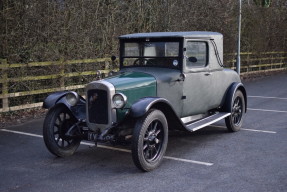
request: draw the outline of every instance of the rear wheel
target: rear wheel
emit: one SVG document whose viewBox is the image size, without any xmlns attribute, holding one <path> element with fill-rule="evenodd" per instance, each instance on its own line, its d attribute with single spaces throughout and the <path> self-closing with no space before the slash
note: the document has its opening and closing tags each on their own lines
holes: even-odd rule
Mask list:
<svg viewBox="0 0 287 192">
<path fill-rule="evenodd" d="M 244 117 L 245 111 L 245 100 L 243 95 L 241 91 L 239 90 L 237 90 L 234 95 L 232 101 L 231 115 L 225 118 L 225 122 L 227 127 L 229 131 L 234 132 L 239 131 L 242 125 Z"/>
<path fill-rule="evenodd" d="M 162 160 L 167 147 L 168 139 L 168 125 L 165 116 L 161 111 L 157 110 L 152 110 L 136 122 L 135 128 L 133 132 L 132 143 L 132 154 L 133 160 L 136 166 L 143 171 L 150 171 L 154 169 L 159 166 Z"/>
<path fill-rule="evenodd" d="M 45 118 L 43 128 L 43 136 L 45 144 L 49 151 L 53 154 L 60 157 L 64 157 L 72 155 L 80 145 L 80 139 L 73 138 L 66 136 L 67 131 L 74 125 L 77 121 L 71 113 L 65 106 L 61 105 L 60 105 L 50 109 Z"/>
</svg>

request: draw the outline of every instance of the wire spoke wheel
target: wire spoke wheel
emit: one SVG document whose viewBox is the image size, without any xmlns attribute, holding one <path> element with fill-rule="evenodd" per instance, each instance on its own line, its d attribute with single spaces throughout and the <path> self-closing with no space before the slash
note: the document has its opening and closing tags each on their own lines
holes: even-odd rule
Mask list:
<svg viewBox="0 0 287 192">
<path fill-rule="evenodd" d="M 230 116 L 225 118 L 225 122 L 228 129 L 228 130 L 232 132 L 239 131 L 243 123 L 244 116 L 245 110 L 245 100 L 243 95 L 241 91 L 239 90 L 237 91 L 236 91 L 233 97 L 232 103 L 231 106 L 232 106 L 231 110 L 231 114 Z"/>
<path fill-rule="evenodd" d="M 151 110 L 144 116 L 137 121 L 133 132 L 132 147 L 132 154 L 133 160 L 136 166 L 143 171 L 150 171 L 154 169 L 159 166 L 163 158 L 163 156 L 166 150 L 168 139 L 168 128 L 167 121 L 164 114 L 158 110 Z"/>
<path fill-rule="evenodd" d="M 157 120 L 154 120 L 149 126 L 145 134 L 144 140 L 143 143 L 143 150 L 144 156 L 147 161 L 152 161 L 157 158 L 162 147 L 163 135 L 163 127 L 161 123 Z"/>
<path fill-rule="evenodd" d="M 69 115 L 66 111 L 64 111 L 58 115 L 58 117 L 54 123 L 54 138 L 58 147 L 63 148 L 69 148 L 72 143 L 73 145 L 73 139 L 70 138 L 65 136 L 66 133 L 72 125 L 73 126 L 76 122 L 76 120 Z"/>
<path fill-rule="evenodd" d="M 232 112 L 231 117 L 232 115 L 233 122 L 235 125 L 239 125 L 241 121 L 243 113 L 243 107 L 241 98 L 239 96 L 237 97 L 236 97 L 233 105 Z"/>
<path fill-rule="evenodd" d="M 72 155 L 76 150 L 80 144 L 80 139 L 72 138 L 66 135 L 67 132 L 77 121 L 66 107 L 62 105 L 58 106 L 56 106 L 50 109 L 45 118 L 43 128 L 43 136 L 45 144 L 49 151 L 53 154 L 57 156 L 63 157 Z"/>
</svg>

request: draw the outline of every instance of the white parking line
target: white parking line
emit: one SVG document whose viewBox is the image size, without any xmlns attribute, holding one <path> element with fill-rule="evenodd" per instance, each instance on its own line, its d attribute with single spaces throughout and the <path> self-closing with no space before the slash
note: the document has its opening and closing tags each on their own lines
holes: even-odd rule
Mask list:
<svg viewBox="0 0 287 192">
<path fill-rule="evenodd" d="M 173 160 L 178 161 L 197 164 L 203 165 L 210 166 L 214 165 L 212 164 L 214 163 L 210 163 L 199 161 L 191 160 L 187 159 L 179 158 L 168 156 L 164 156 L 165 159 Z M 107 149 L 118 151 L 131 153 L 131 151 L 126 149 L 117 148 L 103 145 L 97 145 L 97 147 Z M 92 143 L 84 142 L 81 142 L 81 144 L 91 146 L 96 146 Z"/>
<path fill-rule="evenodd" d="M 287 100 L 287 98 L 276 97 L 272 97 L 260 96 L 247 96 L 251 98 L 256 98 L 269 99 L 274 99 Z"/>
<path fill-rule="evenodd" d="M 164 156 L 165 159 L 173 160 L 183 162 L 196 164 L 208 166 L 212 166 L 213 164 L 213 163 L 198 161 L 186 159 L 173 157 L 168 156 Z M 29 136 L 41 138 L 43 138 L 43 136 L 41 135 L 34 134 L 23 132 L 10 130 L 4 129 L 0 129 L 0 131 L 12 133 L 17 134 Z M 97 147 L 100 148 L 108 149 L 116 151 L 126 152 L 131 153 L 131 151 L 126 149 L 117 148 L 98 144 Z M 92 143 L 86 142 L 81 142 L 82 145 L 92 146 L 96 146 Z"/>
<path fill-rule="evenodd" d="M 4 129 L 0 129 L 0 131 L 8 132 L 17 134 L 29 136 L 43 138 L 43 136 L 41 135 L 34 134 L 23 132 L 16 131 Z"/>
<path fill-rule="evenodd" d="M 246 110 L 257 111 L 269 112 L 282 113 L 287 113 L 287 111 L 271 110 L 263 109 L 262 109 L 246 108 L 248 109 Z"/>
<path fill-rule="evenodd" d="M 165 159 L 173 160 L 178 161 L 190 163 L 203 165 L 208 166 L 212 166 L 213 164 L 214 163 L 209 163 L 205 162 L 197 161 L 185 159 L 172 157 L 168 156 L 164 156 Z"/>
<path fill-rule="evenodd" d="M 263 130 L 251 129 L 241 128 L 241 130 L 250 131 L 254 132 L 258 132 L 267 133 L 275 134 L 278 132 L 270 131 Z M 225 126 L 211 125 L 210 126 L 210 127 L 214 127 L 227 129 Z"/>
</svg>

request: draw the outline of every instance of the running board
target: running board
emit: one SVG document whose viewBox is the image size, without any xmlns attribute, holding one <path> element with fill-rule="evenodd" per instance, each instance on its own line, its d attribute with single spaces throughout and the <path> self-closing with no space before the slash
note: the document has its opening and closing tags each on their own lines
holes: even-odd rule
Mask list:
<svg viewBox="0 0 287 192">
<path fill-rule="evenodd" d="M 212 115 L 195 122 L 188 124 L 185 125 L 187 130 L 191 131 L 192 132 L 198 130 L 214 123 L 231 115 L 231 113 L 221 112 L 217 112 L 219 113 L 216 113 Z"/>
</svg>

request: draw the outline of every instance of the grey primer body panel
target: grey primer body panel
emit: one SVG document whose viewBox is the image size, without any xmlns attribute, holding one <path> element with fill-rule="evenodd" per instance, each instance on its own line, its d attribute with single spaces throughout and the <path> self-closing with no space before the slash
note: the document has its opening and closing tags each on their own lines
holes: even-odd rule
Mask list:
<svg viewBox="0 0 287 192">
<path fill-rule="evenodd" d="M 183 94 L 185 98 L 183 101 L 182 117 L 204 113 L 205 113 L 209 110 L 217 108 L 223 104 L 223 100 L 227 91 L 233 82 L 240 82 L 239 77 L 232 73 L 237 73 L 231 70 L 225 69 L 223 70 L 210 72 L 206 71 L 190 73 L 186 73 L 186 79 L 183 86 Z M 210 76 L 205 74 L 210 73 Z"/>
<path fill-rule="evenodd" d="M 198 32 L 197 38 L 185 36 L 184 46 L 187 50 L 187 42 L 202 42 L 206 43 L 207 49 L 207 56 L 206 65 L 202 67 L 195 67 L 187 66 L 187 62 L 184 58 L 183 67 L 183 73 L 187 76 L 183 84 L 183 97 L 185 98 L 183 101 L 182 116 L 185 117 L 198 114 L 205 113 L 209 110 L 217 108 L 222 105 L 223 100 L 228 89 L 233 82 L 241 82 L 240 77 L 234 71 L 227 69 L 223 69 L 223 35 L 218 33 L 211 33 L 207 32 L 202 34 Z"/>
<path fill-rule="evenodd" d="M 178 117 L 185 117 L 205 113 L 209 110 L 216 108 L 222 105 L 224 97 L 228 89 L 233 82 L 240 82 L 240 80 L 233 70 L 226 69 L 217 71 L 213 71 L 211 75 L 206 76 L 204 71 L 200 72 L 187 73 L 185 81 L 178 81 L 180 78 L 180 71 L 171 69 L 160 68 L 144 68 L 141 67 L 129 69 L 131 68 L 122 69 L 121 71 L 135 71 L 147 73 L 154 76 L 157 81 L 157 97 L 165 98 L 170 102 Z"/>
<path fill-rule="evenodd" d="M 120 71 L 124 72 L 129 71 L 133 72 L 138 71 L 136 72 L 141 72 L 149 74 L 155 77 L 157 84 L 157 97 L 159 97 L 167 99 L 172 105 L 172 106 L 176 113 L 179 117 L 181 116 L 182 104 L 182 94 L 183 96 L 182 90 L 183 82 L 181 81 L 177 81 L 180 77 L 180 71 L 178 70 L 164 68 L 144 67 L 140 67 L 136 68 L 125 68 Z"/>
<path fill-rule="evenodd" d="M 214 108 L 215 108 L 217 104 L 224 102 L 224 101 L 221 100 L 224 99 L 225 95 L 232 84 L 232 83 L 236 82 L 240 83 L 241 81 L 239 75 L 233 70 L 228 69 L 224 69 L 221 71 L 213 71 L 211 76 L 211 80 L 213 83 L 211 84 L 212 88 L 212 97 L 210 97 L 211 103 L 211 107 Z"/>
<path fill-rule="evenodd" d="M 215 32 L 156 32 L 154 33 L 140 33 L 121 36 L 120 39 L 147 38 L 153 38 L 182 37 L 184 40 L 184 47 L 186 48 L 188 42 L 192 41 L 199 42 L 205 42 L 207 46 L 207 62 L 205 67 L 187 67 L 186 61 L 186 57 L 184 57 L 183 68 L 179 70 L 160 68 L 147 68 L 149 67 L 142 68 L 138 67 L 132 68 L 123 68 L 122 71 L 138 71 L 147 73 L 153 75 L 157 81 L 157 97 L 161 97 L 167 99 L 172 105 L 176 113 L 180 117 L 186 117 L 194 115 L 203 114 L 212 109 L 216 109 L 222 105 L 226 92 L 233 82 L 241 82 L 240 77 L 234 71 L 223 68 L 223 35 Z M 185 81 L 180 81 L 180 77 L 181 71 L 185 76 Z"/>
</svg>

